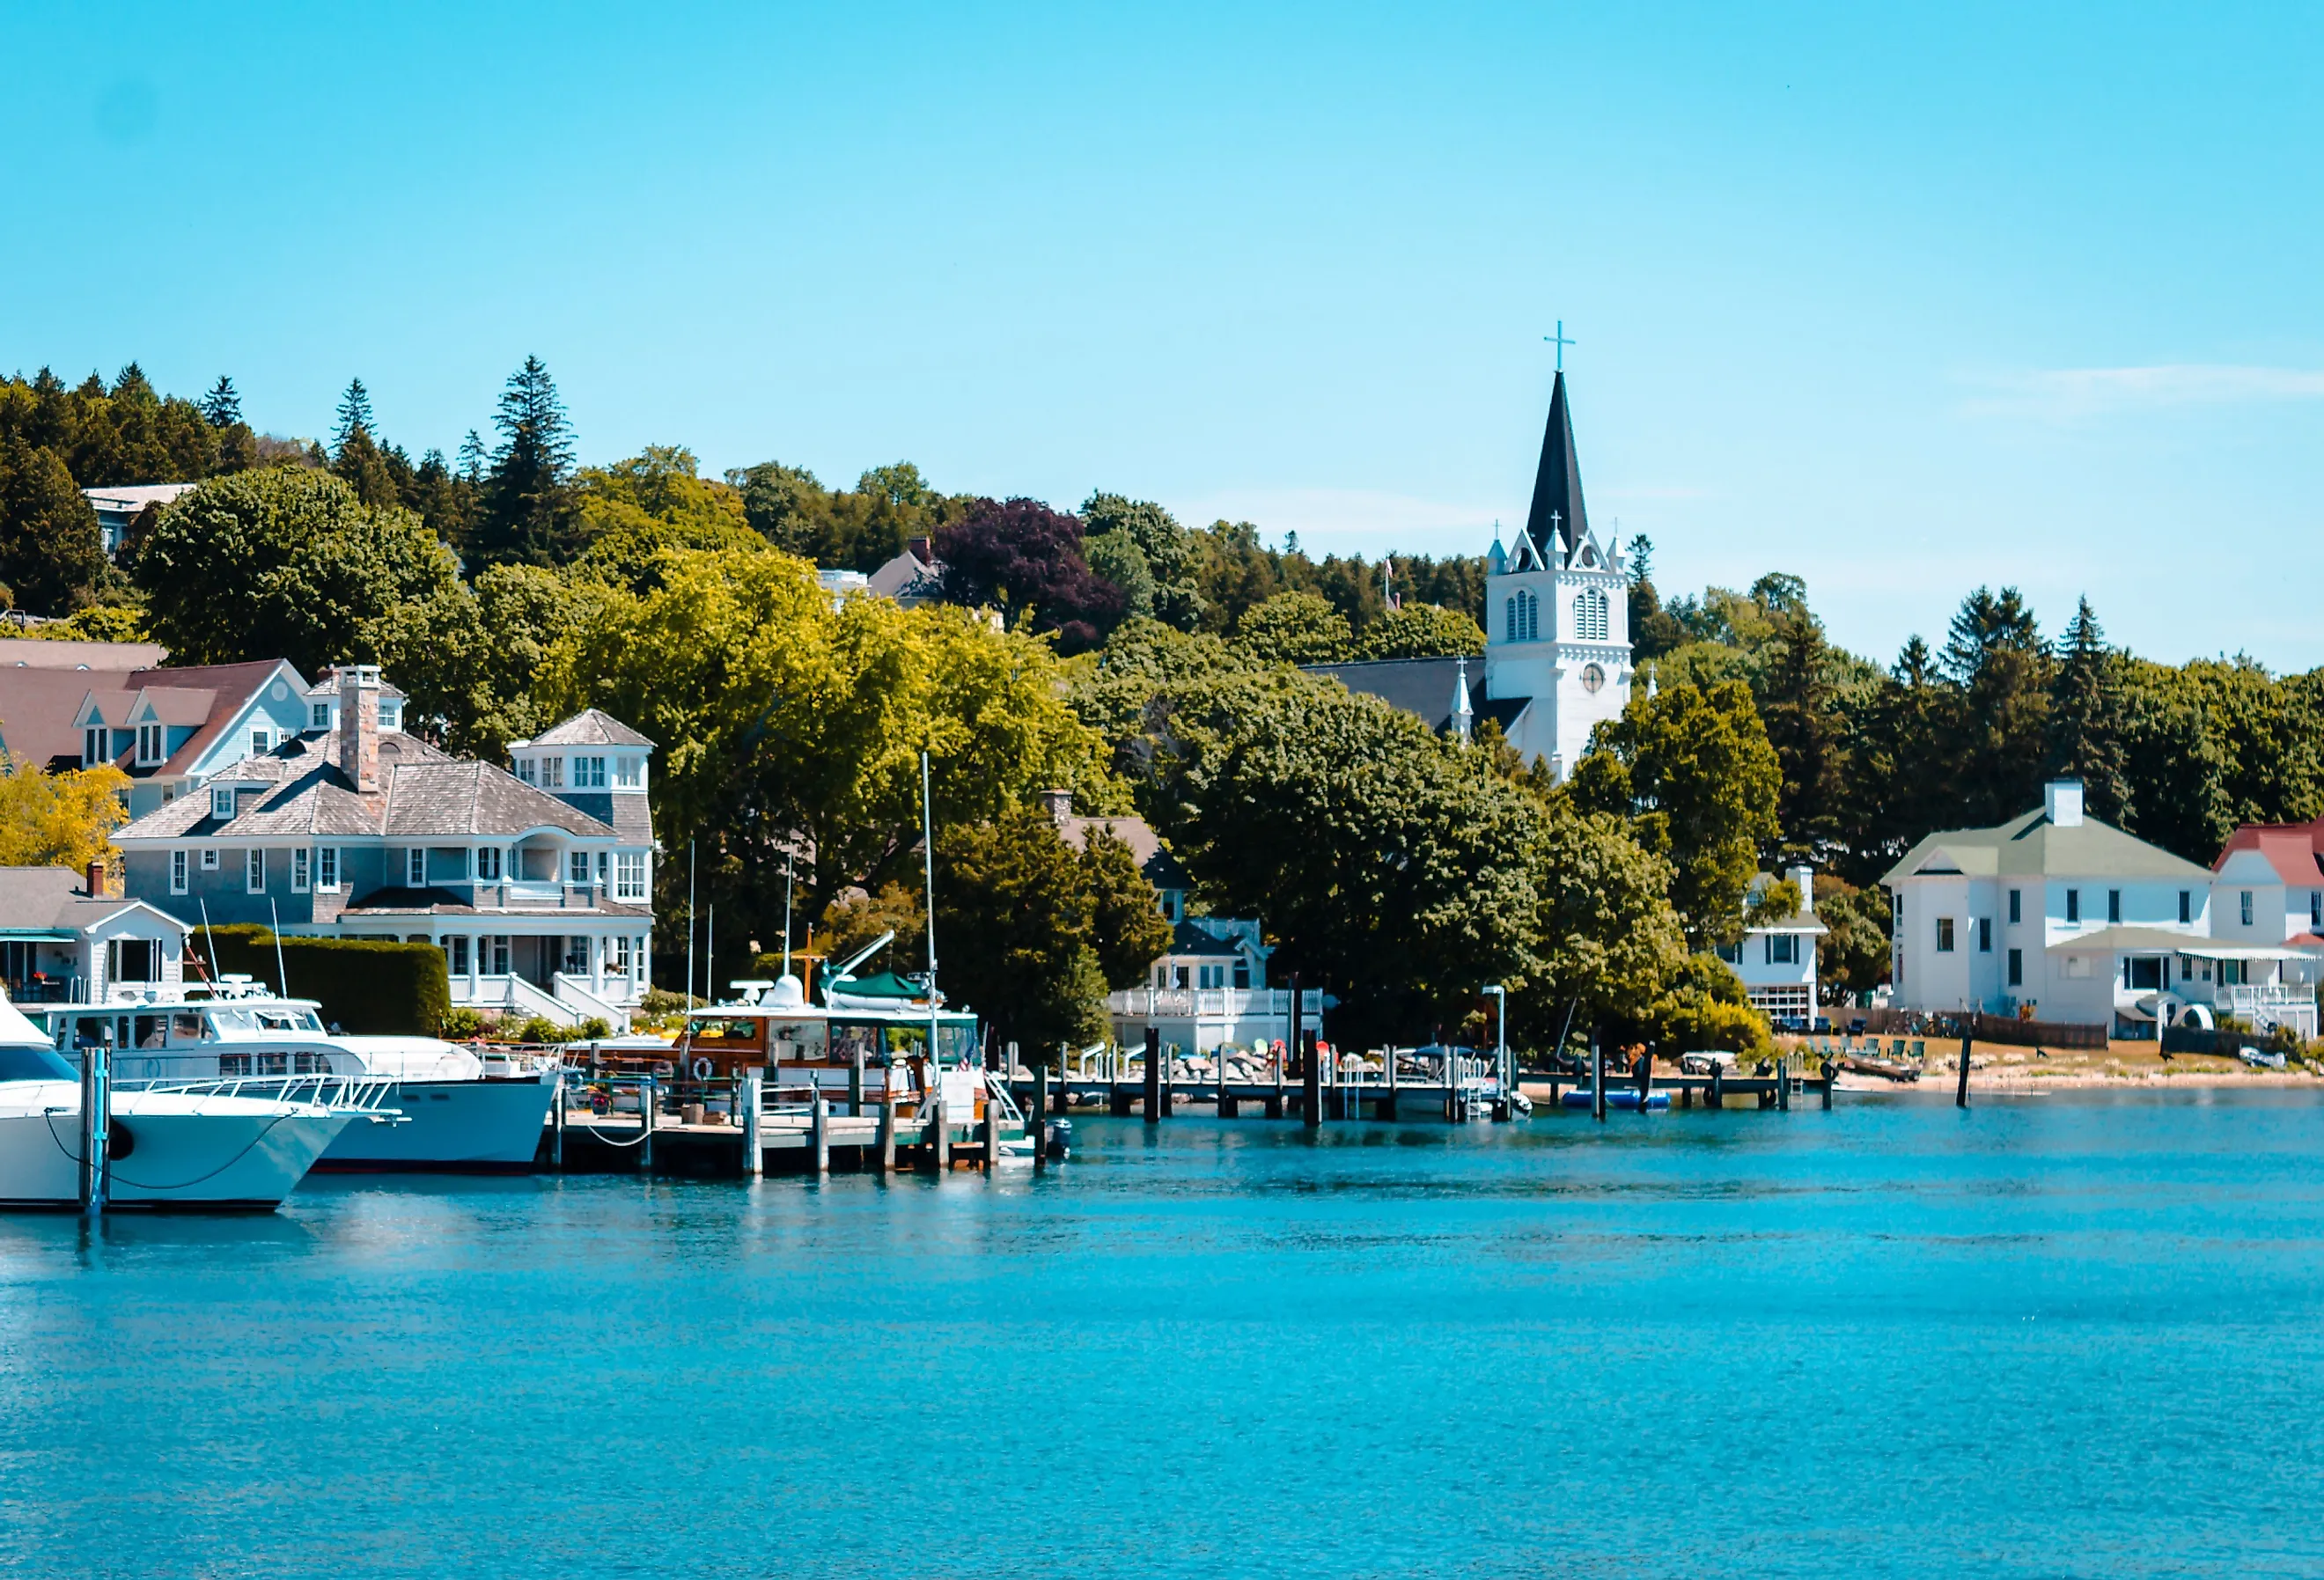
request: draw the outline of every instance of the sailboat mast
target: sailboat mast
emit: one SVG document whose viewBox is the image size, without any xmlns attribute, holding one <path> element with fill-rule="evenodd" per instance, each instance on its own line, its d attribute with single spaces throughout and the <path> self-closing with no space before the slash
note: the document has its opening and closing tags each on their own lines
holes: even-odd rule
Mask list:
<svg viewBox="0 0 2324 1580">
<path fill-rule="evenodd" d="M 937 1040 L 936 957 L 934 926 L 932 813 L 928 753 L 924 748 L 920 753 L 923 812 L 924 892 L 927 911 L 926 923 L 929 1006 L 928 1052 L 932 1068 L 941 1068 Z"/>
</svg>

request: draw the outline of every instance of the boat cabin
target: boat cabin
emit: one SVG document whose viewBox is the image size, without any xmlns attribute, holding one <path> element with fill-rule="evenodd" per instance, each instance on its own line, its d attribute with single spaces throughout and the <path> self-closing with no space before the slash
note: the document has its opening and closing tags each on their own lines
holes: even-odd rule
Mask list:
<svg viewBox="0 0 2324 1580">
<path fill-rule="evenodd" d="M 733 983 L 738 999 L 692 1012 L 675 1051 L 682 1071 L 698 1079 L 759 1075 L 766 1084 L 771 1103 L 806 1103 L 820 1092 L 828 1100 L 898 1104 L 908 1114 L 940 1084 L 948 1113 L 982 1113 L 983 1073 L 976 1015 L 900 1000 L 850 1000 L 844 994 L 838 1006 L 808 1004 L 796 977 Z"/>
</svg>

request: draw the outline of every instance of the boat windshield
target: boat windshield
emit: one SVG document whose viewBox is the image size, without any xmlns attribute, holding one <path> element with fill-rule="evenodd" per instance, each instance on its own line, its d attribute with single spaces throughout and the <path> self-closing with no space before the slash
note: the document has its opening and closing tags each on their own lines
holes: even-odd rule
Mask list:
<svg viewBox="0 0 2324 1580">
<path fill-rule="evenodd" d="M 0 1046 L 0 1082 L 76 1080 L 78 1075 L 64 1059 L 51 1049 L 22 1045 Z"/>
</svg>

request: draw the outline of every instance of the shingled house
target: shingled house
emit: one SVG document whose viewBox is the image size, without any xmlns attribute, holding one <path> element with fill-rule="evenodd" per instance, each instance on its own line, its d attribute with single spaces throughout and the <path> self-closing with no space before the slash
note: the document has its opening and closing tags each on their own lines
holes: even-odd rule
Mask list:
<svg viewBox="0 0 2324 1580">
<path fill-rule="evenodd" d="M 209 775 L 201 790 L 136 819 L 113 836 L 124 855 L 126 893 L 192 921 L 269 923 L 287 935 L 387 938 L 435 944 L 446 952 L 453 1003 L 576 1024 L 595 1016 L 622 1025 L 650 984 L 653 839 L 646 794 L 650 741 L 593 708 L 512 749 L 518 772 L 449 755 L 383 719 L 383 697 L 394 698 L 373 666 L 340 666 L 328 686 L 304 690 L 305 729 Z"/>
</svg>

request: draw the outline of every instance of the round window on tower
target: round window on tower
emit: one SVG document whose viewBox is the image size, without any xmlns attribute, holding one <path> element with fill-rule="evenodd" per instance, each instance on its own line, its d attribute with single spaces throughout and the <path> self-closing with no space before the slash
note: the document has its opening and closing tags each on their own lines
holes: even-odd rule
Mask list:
<svg viewBox="0 0 2324 1580">
<path fill-rule="evenodd" d="M 1594 694 L 1603 687 L 1606 678 L 1603 670 L 1595 662 L 1585 666 L 1581 674 L 1581 682 L 1586 691 Z"/>
</svg>

